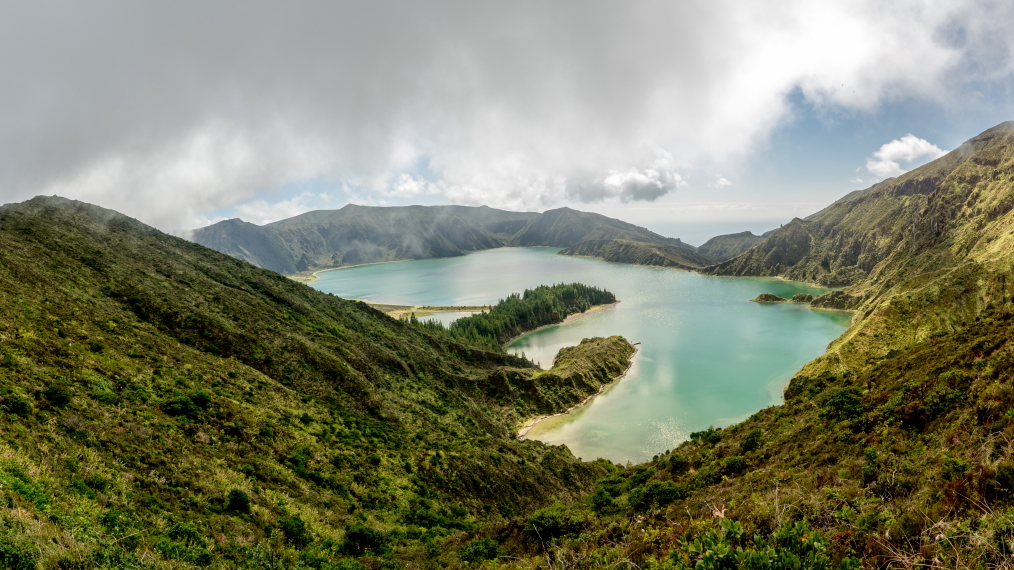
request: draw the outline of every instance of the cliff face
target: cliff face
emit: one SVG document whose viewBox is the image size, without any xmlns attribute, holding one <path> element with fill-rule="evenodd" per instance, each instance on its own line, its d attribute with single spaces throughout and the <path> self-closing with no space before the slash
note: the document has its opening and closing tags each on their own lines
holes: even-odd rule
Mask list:
<svg viewBox="0 0 1014 570">
<path fill-rule="evenodd" d="M 697 269 L 710 264 L 710 260 L 693 250 L 683 247 L 618 239 L 605 240 L 589 239 L 563 250 L 558 254 L 567 255 L 595 257 L 611 262 L 667 267 L 689 270 Z"/>
</svg>

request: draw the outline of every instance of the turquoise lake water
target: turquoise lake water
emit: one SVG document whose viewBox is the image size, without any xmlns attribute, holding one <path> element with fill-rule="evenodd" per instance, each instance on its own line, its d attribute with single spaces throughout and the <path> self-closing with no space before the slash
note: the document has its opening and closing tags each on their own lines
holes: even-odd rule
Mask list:
<svg viewBox="0 0 1014 570">
<path fill-rule="evenodd" d="M 589 460 L 601 457 L 622 463 L 643 461 L 686 440 L 690 432 L 735 423 L 764 408 L 782 402 L 782 387 L 800 367 L 824 352 L 828 343 L 843 332 L 851 319 L 849 313 L 813 310 L 790 303 L 767 305 L 748 302 L 763 291 L 790 298 L 795 293 L 818 294 L 827 290 L 777 279 L 710 277 L 678 270 L 609 263 L 594 259 L 555 255 L 559 248 L 502 248 L 448 258 L 368 265 L 320 273 L 312 287 L 335 295 L 381 303 L 423 305 L 490 305 L 510 294 L 543 284 L 578 282 L 608 289 L 621 301 L 617 305 L 568 324 L 541 329 L 518 340 L 508 347 L 549 368 L 557 351 L 592 336 L 623 335 L 639 349 L 626 376 L 588 404 L 573 413 L 539 422 L 527 436 L 555 445 L 566 444 L 576 456 Z M 459 315 L 447 315 L 440 318 L 446 322 Z"/>
</svg>

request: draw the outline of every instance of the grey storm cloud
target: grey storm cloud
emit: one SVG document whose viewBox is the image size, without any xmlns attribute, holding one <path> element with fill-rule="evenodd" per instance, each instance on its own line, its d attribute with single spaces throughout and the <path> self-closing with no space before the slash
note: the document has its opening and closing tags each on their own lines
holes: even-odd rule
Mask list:
<svg viewBox="0 0 1014 570">
<path fill-rule="evenodd" d="M 9 202 L 41 193 L 56 193 L 113 207 L 166 229 L 206 223 L 208 211 L 265 197 L 289 182 L 324 180 L 384 196 L 426 191 L 458 203 L 534 210 L 565 200 L 654 200 L 680 186 L 678 166 L 746 154 L 788 115 L 787 94 L 798 89 L 812 104 L 869 110 L 889 98 L 953 96 L 949 87 L 1011 75 L 1010 4 L 983 0 L 923 2 L 594 2 L 241 2 L 8 2 L 0 6 L 0 201 Z"/>
</svg>

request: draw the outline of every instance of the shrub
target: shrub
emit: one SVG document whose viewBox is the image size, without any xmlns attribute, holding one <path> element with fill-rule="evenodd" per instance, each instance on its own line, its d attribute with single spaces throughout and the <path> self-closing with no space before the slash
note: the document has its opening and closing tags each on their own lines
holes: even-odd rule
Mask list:
<svg viewBox="0 0 1014 570">
<path fill-rule="evenodd" d="M 648 468 L 641 470 L 636 470 L 629 479 L 628 488 L 632 488 L 641 486 L 653 476 L 657 472 L 653 469 Z"/>
<path fill-rule="evenodd" d="M 692 441 L 699 441 L 704 443 L 713 445 L 719 443 L 722 437 L 721 433 L 712 426 L 706 430 L 698 432 L 693 432 L 689 435 Z"/>
<path fill-rule="evenodd" d="M 1009 498 L 1014 497 L 1014 463 L 1010 462 L 1004 462 L 997 466 L 994 485 L 998 496 L 1002 498 Z"/>
<path fill-rule="evenodd" d="M 669 456 L 667 463 L 670 470 L 675 474 L 681 473 L 685 471 L 690 467 L 690 463 L 686 457 L 678 453 L 674 453 Z"/>
<path fill-rule="evenodd" d="M 290 517 L 286 517 L 279 519 L 278 524 L 288 542 L 297 549 L 302 549 L 309 545 L 314 539 L 307 526 L 306 522 L 302 520 L 299 513 Z"/>
<path fill-rule="evenodd" d="M 483 561 L 496 559 L 499 555 L 499 544 L 494 540 L 490 538 L 474 539 L 463 546 L 460 556 L 464 561 L 477 563 Z"/>
<path fill-rule="evenodd" d="M 653 508 L 659 508 L 675 501 L 683 499 L 689 496 L 689 492 L 682 486 L 672 481 L 660 481 L 656 480 L 650 482 L 642 488 L 634 489 L 628 497 L 631 507 L 636 511 L 643 511 Z"/>
<path fill-rule="evenodd" d="M 212 554 L 205 546 L 205 540 L 194 523 L 175 523 L 166 533 L 166 535 L 157 541 L 155 547 L 168 558 L 180 560 L 199 566 L 208 566 L 212 561 Z"/>
<path fill-rule="evenodd" d="M 847 387 L 839 387 L 828 390 L 821 404 L 820 417 L 835 420 L 849 420 L 859 417 L 863 412 L 860 389 L 853 386 Z"/>
<path fill-rule="evenodd" d="M 73 394 L 68 386 L 61 384 L 51 384 L 41 393 L 49 404 L 57 408 L 65 408 L 72 400 Z"/>
<path fill-rule="evenodd" d="M 136 526 L 135 522 L 129 512 L 122 511 L 118 511 L 114 509 L 110 509 L 102 514 L 99 518 L 99 521 L 106 530 L 111 533 L 122 533 Z"/>
<path fill-rule="evenodd" d="M 346 555 L 357 557 L 369 553 L 377 555 L 385 553 L 388 548 L 388 538 L 386 534 L 361 524 L 355 524 L 350 526 L 346 530 L 346 535 L 340 549 Z"/>
<path fill-rule="evenodd" d="M 166 535 L 171 539 L 188 545 L 203 544 L 203 538 L 200 533 L 195 524 L 191 523 L 176 523 L 167 531 Z"/>
<path fill-rule="evenodd" d="M 731 456 L 725 458 L 722 463 L 722 474 L 727 476 L 739 474 L 745 467 L 742 456 Z"/>
<path fill-rule="evenodd" d="M 959 479 L 963 477 L 969 466 L 969 464 L 960 458 L 948 457 L 943 460 L 943 468 L 942 470 L 944 479 L 949 481 Z"/>
<path fill-rule="evenodd" d="M 188 545 L 163 537 L 156 542 L 155 547 L 167 558 L 185 561 L 198 566 L 206 566 L 210 565 L 213 559 L 211 552 L 202 545 Z"/>
<path fill-rule="evenodd" d="M 587 521 L 582 517 L 574 513 L 565 512 L 564 508 L 559 502 L 549 507 L 535 511 L 528 518 L 522 532 L 527 539 L 533 542 L 545 542 L 555 538 L 577 533 L 583 530 Z"/>
<path fill-rule="evenodd" d="M 0 406 L 10 413 L 22 417 L 27 417 L 31 412 L 31 404 L 24 398 L 15 394 L 9 394 L 0 401 Z"/>
<path fill-rule="evenodd" d="M 248 494 L 240 489 L 232 489 L 228 495 L 225 508 L 226 512 L 238 514 L 249 514 L 251 510 L 251 502 Z"/>
<path fill-rule="evenodd" d="M 191 420 L 197 420 L 200 416 L 201 412 L 206 411 L 211 407 L 211 399 L 209 395 L 201 390 L 191 395 L 187 395 L 180 393 L 162 404 L 162 411 L 169 415 L 176 417 L 185 417 Z"/>
<path fill-rule="evenodd" d="M 592 504 L 594 512 L 601 514 L 610 510 L 615 506 L 615 502 L 611 495 L 603 488 L 599 488 L 592 496 Z"/>
<path fill-rule="evenodd" d="M 761 429 L 755 428 L 746 434 L 743 440 L 742 446 L 742 450 L 744 453 L 756 450 L 760 448 L 762 444 L 762 439 L 763 433 Z"/>
<path fill-rule="evenodd" d="M 38 553 L 30 546 L 12 541 L 9 537 L 0 536 L 0 567 L 6 568 L 10 570 L 35 570 L 37 566 Z"/>
<path fill-rule="evenodd" d="M 199 391 L 190 396 L 190 398 L 195 407 L 203 411 L 210 409 L 211 403 L 211 398 L 205 391 Z"/>
<path fill-rule="evenodd" d="M 824 570 L 833 568 L 828 552 L 830 543 L 823 535 L 810 529 L 805 522 L 784 525 L 775 531 L 768 540 L 757 534 L 750 540 L 744 540 L 742 526 L 737 522 L 724 518 L 717 528 L 712 528 L 696 539 L 686 539 L 669 555 L 675 569 L 713 570 L 739 568 L 746 568 L 762 570 L 780 570 L 786 568 L 793 568 L 801 570 Z M 848 570 L 861 568 L 857 559 L 845 558 L 836 566 L 840 570 Z"/>
</svg>

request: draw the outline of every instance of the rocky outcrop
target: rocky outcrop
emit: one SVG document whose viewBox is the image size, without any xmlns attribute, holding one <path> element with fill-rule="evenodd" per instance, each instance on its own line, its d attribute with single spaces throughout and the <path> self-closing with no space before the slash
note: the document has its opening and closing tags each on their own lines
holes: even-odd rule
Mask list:
<svg viewBox="0 0 1014 570">
<path fill-rule="evenodd" d="M 751 300 L 752 302 L 763 303 L 779 303 L 788 302 L 789 300 L 773 294 L 769 293 L 761 293 L 759 296 Z"/>
</svg>

